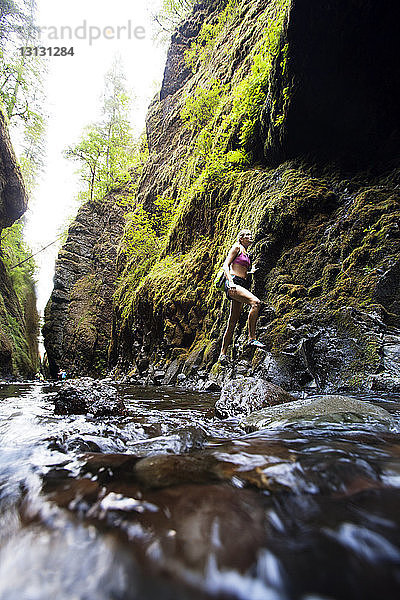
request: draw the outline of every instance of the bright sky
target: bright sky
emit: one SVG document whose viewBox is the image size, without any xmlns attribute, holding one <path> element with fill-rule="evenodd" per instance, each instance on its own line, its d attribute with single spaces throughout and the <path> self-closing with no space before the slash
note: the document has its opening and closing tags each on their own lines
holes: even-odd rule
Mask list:
<svg viewBox="0 0 400 600">
<path fill-rule="evenodd" d="M 132 125 L 138 133 L 144 129 L 146 111 L 149 103 L 160 86 L 165 60 L 165 49 L 156 45 L 152 38 L 151 10 L 155 10 L 162 0 L 114 0 L 110 3 L 97 0 L 71 0 L 64 2 L 57 0 L 37 0 L 39 11 L 38 24 L 42 29 L 41 44 L 46 47 L 63 46 L 74 48 L 74 56 L 49 56 L 48 101 L 46 111 L 49 116 L 48 125 L 46 170 L 27 213 L 26 238 L 31 248 L 36 251 L 55 239 L 77 212 L 78 205 L 76 200 L 79 178 L 75 173 L 77 165 L 63 158 L 63 151 L 67 146 L 77 142 L 84 126 L 100 116 L 100 98 L 106 71 L 110 68 L 115 54 L 119 54 L 124 65 L 129 87 L 137 99 Z M 53 286 L 54 263 L 59 247 L 57 243 L 36 257 L 39 268 L 37 289 L 39 310 L 43 311 Z M 70 26 L 73 39 L 69 39 L 70 29 L 64 29 L 64 40 L 53 38 L 60 35 L 62 26 Z"/>
</svg>

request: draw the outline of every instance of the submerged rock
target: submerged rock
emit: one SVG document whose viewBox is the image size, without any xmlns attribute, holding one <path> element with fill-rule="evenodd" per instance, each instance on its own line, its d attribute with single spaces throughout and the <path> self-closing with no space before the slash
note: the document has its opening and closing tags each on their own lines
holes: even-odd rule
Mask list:
<svg viewBox="0 0 400 600">
<path fill-rule="evenodd" d="M 56 414 L 83 414 L 90 413 L 96 416 L 117 416 L 126 414 L 126 409 L 123 401 L 114 387 L 106 383 L 97 381 L 88 377 L 87 378 L 75 379 L 64 383 L 54 399 Z"/>
<path fill-rule="evenodd" d="M 223 387 L 220 398 L 215 405 L 215 412 L 216 416 L 222 419 L 242 415 L 248 415 L 252 412 L 267 407 L 290 402 L 294 400 L 293 396 L 281 388 L 264 380 L 250 377 L 230 381 Z"/>
<path fill-rule="evenodd" d="M 49 500 L 56 505 L 76 514 L 79 520 L 95 526 L 101 531 L 107 530 L 117 548 L 123 542 L 127 551 L 132 553 L 136 565 L 138 560 L 154 577 L 161 571 L 168 577 L 168 581 L 194 582 L 196 590 L 205 586 L 207 570 L 212 559 L 222 572 L 246 572 L 257 560 L 258 553 L 265 539 L 263 500 L 253 491 L 212 484 L 188 484 L 161 489 L 142 489 L 136 483 L 116 481 L 112 478 L 106 482 L 92 479 L 52 478 L 45 477 L 44 490 Z M 197 592 L 183 595 L 168 594 L 168 598 L 207 598 L 212 596 L 204 595 L 197 596 Z M 165 597 L 161 594 L 138 596 L 145 598 Z M 168 593 L 169 588 L 163 587 L 163 594 Z"/>
<path fill-rule="evenodd" d="M 304 419 L 308 420 L 322 417 L 324 421 L 331 419 L 340 414 L 342 420 L 347 417 L 354 421 L 363 421 L 369 418 L 383 422 L 388 426 L 392 421 L 392 417 L 387 411 L 368 402 L 354 399 L 346 396 L 336 395 L 327 395 L 318 397 L 297 400 L 293 402 L 288 403 L 283 406 L 276 406 L 267 408 L 254 412 L 245 418 L 244 422 L 245 428 L 249 431 L 260 430 L 277 421 L 295 421 Z"/>
</svg>

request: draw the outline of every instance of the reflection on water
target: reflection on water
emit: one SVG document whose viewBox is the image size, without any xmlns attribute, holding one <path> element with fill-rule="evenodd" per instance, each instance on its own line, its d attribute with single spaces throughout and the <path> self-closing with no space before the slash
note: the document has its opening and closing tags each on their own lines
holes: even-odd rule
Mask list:
<svg viewBox="0 0 400 600">
<path fill-rule="evenodd" d="M 0 597 L 10 599 L 80 599 L 227 598 L 287 600 L 399 598 L 400 589 L 400 519 L 398 510 L 400 479 L 400 396 L 359 396 L 384 408 L 394 416 L 390 428 L 377 421 L 351 422 L 345 417 L 275 424 L 262 431 L 247 435 L 236 420 L 220 421 L 212 416 L 216 395 L 193 393 L 177 389 L 121 387 L 130 416 L 96 419 L 89 416 L 54 416 L 51 398 L 58 386 L 35 384 L 0 385 Z"/>
</svg>

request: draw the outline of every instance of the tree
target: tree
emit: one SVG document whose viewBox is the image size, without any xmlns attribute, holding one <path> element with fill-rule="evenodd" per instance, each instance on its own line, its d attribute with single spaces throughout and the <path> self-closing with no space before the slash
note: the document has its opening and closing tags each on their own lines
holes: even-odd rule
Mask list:
<svg viewBox="0 0 400 600">
<path fill-rule="evenodd" d="M 21 150 L 19 159 L 28 192 L 32 191 L 38 174 L 43 169 L 45 148 L 44 140 L 45 132 L 43 109 L 45 103 L 44 99 L 43 86 L 47 69 L 43 58 L 35 56 L 27 56 L 19 51 L 20 47 L 37 45 L 38 29 L 35 25 L 36 9 L 36 1 L 32 0 L 0 0 L 0 102 L 9 120 L 11 134 L 21 139 Z"/>
<path fill-rule="evenodd" d="M 105 176 L 107 191 L 115 178 L 126 172 L 129 165 L 129 152 L 133 143 L 133 138 L 129 118 L 129 113 L 131 101 L 126 89 L 126 78 L 119 60 L 115 59 L 111 69 L 105 74 L 105 86 L 103 95 L 103 99 L 102 116 L 103 114 L 102 127 L 105 135 L 106 143 L 106 155 Z"/>
<path fill-rule="evenodd" d="M 0 64 L 1 68 L 0 81 L 0 97 L 8 117 L 11 121 L 15 117 L 19 117 L 26 121 L 29 119 L 31 108 L 27 98 L 32 99 L 32 91 L 36 89 L 36 84 L 38 77 L 38 65 L 42 63 L 35 56 L 29 57 L 18 51 L 19 47 L 33 45 L 37 40 L 38 31 L 34 23 L 36 8 L 35 0 L 26 0 L 18 5 L 14 0 L 0 0 Z"/>
<path fill-rule="evenodd" d="M 161 8 L 157 13 L 153 13 L 152 17 L 156 25 L 156 32 L 155 37 L 161 40 L 162 43 L 167 43 L 175 30 L 180 24 L 191 12 L 195 3 L 195 0 L 162 0 Z"/>
<path fill-rule="evenodd" d="M 107 149 L 103 133 L 98 124 L 93 124 L 85 127 L 81 140 L 76 146 L 68 148 L 65 152 L 65 156 L 80 161 L 82 165 L 81 174 L 82 180 L 88 183 L 88 194 L 83 193 L 83 198 L 92 201 L 96 192 L 96 197 L 102 195 L 105 190 L 104 182 L 100 176 L 99 172 L 101 171 L 100 158 L 107 154 Z"/>
<path fill-rule="evenodd" d="M 106 74 L 102 102 L 101 119 L 85 128 L 79 143 L 66 149 L 65 155 L 81 163 L 81 179 L 88 184 L 88 189 L 80 194 L 83 199 L 93 201 L 101 198 L 117 183 L 121 183 L 130 177 L 129 170 L 135 164 L 137 143 L 134 139 L 129 120 L 130 99 L 126 90 L 125 78 L 120 61 L 115 60 L 111 68 Z"/>
<path fill-rule="evenodd" d="M 22 30 L 26 28 L 29 30 L 34 28 L 34 16 L 36 9 L 36 0 L 24 0 L 17 2 L 14 0 L 0 0 L 0 40 L 2 48 L 7 41 L 12 44 L 15 39 L 15 35 L 18 39 Z"/>
</svg>

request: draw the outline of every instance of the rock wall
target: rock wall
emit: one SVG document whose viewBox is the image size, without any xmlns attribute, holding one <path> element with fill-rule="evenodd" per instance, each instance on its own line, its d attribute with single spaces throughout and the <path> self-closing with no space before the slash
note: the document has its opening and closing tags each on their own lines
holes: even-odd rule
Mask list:
<svg viewBox="0 0 400 600">
<path fill-rule="evenodd" d="M 174 383 L 178 378 L 223 379 L 252 373 L 285 387 L 328 390 L 378 388 L 400 389 L 399 196 L 399 122 L 400 80 L 396 62 L 400 43 L 396 28 L 400 9 L 394 0 L 373 3 L 363 0 L 314 3 L 304 0 L 213 0 L 196 4 L 193 13 L 172 36 L 161 92 L 149 108 L 146 124 L 150 155 L 138 182 L 136 199 L 150 215 L 157 214 L 159 198 L 173 202 L 174 220 L 157 260 L 135 248 L 135 253 L 121 245 L 116 255 L 123 228 L 123 214 L 112 199 L 82 208 L 58 259 L 54 290 L 46 311 L 45 340 L 52 375 L 61 365 L 72 374 L 98 375 L 104 372 L 110 340 L 110 361 L 117 375 L 127 374 L 133 381 Z M 264 302 L 257 332 L 268 348 L 264 351 L 245 349 L 245 311 L 241 317 L 231 351 L 232 365 L 224 368 L 217 361 L 230 303 L 211 287 L 212 278 L 241 227 L 251 227 L 254 233 L 253 261 L 257 267 L 251 288 Z M 126 270 L 133 259 L 149 266 L 145 273 Z M 121 284 L 113 307 L 112 299 L 117 273 Z"/>
<path fill-rule="evenodd" d="M 23 215 L 27 207 L 27 197 L 21 173 L 10 141 L 6 120 L 0 109 L 0 377 L 18 375 L 26 377 L 31 377 L 37 372 L 39 364 L 38 349 L 38 317 L 36 307 L 36 298 L 33 280 L 28 276 L 24 277 L 24 281 L 19 283 L 18 289 L 19 293 L 18 297 L 13 281 L 4 264 L 4 250 L 7 244 L 7 228 Z"/>
<path fill-rule="evenodd" d="M 8 129 L 5 117 L 0 109 L 0 230 L 5 227 L 12 225 L 15 221 L 23 215 L 26 210 L 28 201 L 21 173 L 9 138 Z"/>
<path fill-rule="evenodd" d="M 131 291 L 136 299 L 130 318 L 123 316 L 125 306 L 116 306 L 112 357 L 119 370 L 144 379 L 158 368 L 158 381 L 173 382 L 181 370 L 188 376 L 211 371 L 216 378 L 254 372 L 288 388 L 307 387 L 325 389 L 399 386 L 400 315 L 399 310 L 399 165 L 398 160 L 400 84 L 396 62 L 399 40 L 396 30 L 400 7 L 392 0 L 377 4 L 363 0 L 317 3 L 301 0 L 254 0 L 245 2 L 202 2 L 173 37 L 160 96 L 151 106 L 146 121 L 150 155 L 139 185 L 138 198 L 150 212 L 158 195 L 176 198 L 177 215 L 164 251 L 147 276 Z M 268 352 L 243 350 L 245 318 L 241 319 L 233 348 L 234 367 L 225 371 L 216 361 L 228 313 L 228 302 L 211 289 L 211 279 L 240 227 L 251 227 L 256 235 L 252 256 L 258 268 L 252 289 L 265 302 L 258 332 Z M 195 49 L 188 68 L 187 50 Z"/>
<path fill-rule="evenodd" d="M 81 207 L 68 232 L 67 240 L 60 251 L 57 259 L 54 280 L 54 288 L 45 310 L 45 323 L 43 329 L 44 341 L 51 376 L 55 377 L 61 367 L 70 375 L 82 375 L 99 376 L 106 371 L 108 350 L 110 340 L 112 316 L 112 297 L 115 289 L 117 246 L 122 235 L 124 223 L 124 209 L 117 201 L 115 196 L 109 195 L 103 201 L 95 203 L 87 203 Z"/>
</svg>

